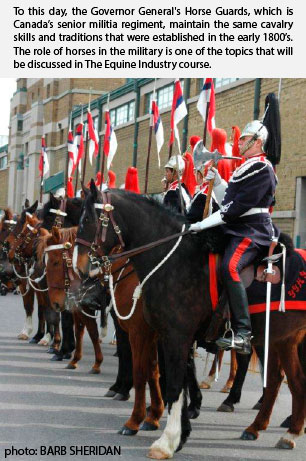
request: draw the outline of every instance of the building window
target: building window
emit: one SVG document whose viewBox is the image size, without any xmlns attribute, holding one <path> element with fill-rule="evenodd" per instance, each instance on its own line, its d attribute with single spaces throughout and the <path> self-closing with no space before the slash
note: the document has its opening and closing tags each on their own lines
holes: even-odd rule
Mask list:
<svg viewBox="0 0 306 461">
<path fill-rule="evenodd" d="M 50 84 L 48 84 L 47 87 L 47 98 L 51 97 L 50 96 Z"/>
<path fill-rule="evenodd" d="M 111 125 L 116 126 L 121 125 L 130 121 L 134 120 L 135 112 L 135 101 L 130 101 L 130 102 L 111 110 L 110 113 Z"/>
<path fill-rule="evenodd" d="M 214 85 L 216 89 L 219 88 L 229 85 L 239 80 L 239 78 L 218 78 L 214 79 Z M 199 92 L 202 90 L 204 79 L 202 78 L 203 79 L 198 79 L 198 88 Z"/>
<path fill-rule="evenodd" d="M 3 169 L 7 168 L 8 161 L 8 157 L 9 156 L 5 155 L 1 157 L 0 158 L 0 170 Z"/>
<path fill-rule="evenodd" d="M 174 83 L 171 83 L 161 88 L 157 89 L 156 93 L 157 97 L 157 102 L 159 110 L 168 108 L 168 107 L 172 106 L 174 87 Z M 145 113 L 149 113 L 150 112 L 151 104 L 152 104 L 153 92 L 151 92 L 146 95 L 145 112 Z M 181 80 L 181 85 L 183 91 L 184 89 L 184 80 Z"/>
<path fill-rule="evenodd" d="M 64 129 L 61 129 L 60 132 L 60 144 L 61 146 L 64 142 Z"/>
<path fill-rule="evenodd" d="M 22 131 L 23 129 L 23 120 L 17 120 L 17 131 Z"/>
</svg>

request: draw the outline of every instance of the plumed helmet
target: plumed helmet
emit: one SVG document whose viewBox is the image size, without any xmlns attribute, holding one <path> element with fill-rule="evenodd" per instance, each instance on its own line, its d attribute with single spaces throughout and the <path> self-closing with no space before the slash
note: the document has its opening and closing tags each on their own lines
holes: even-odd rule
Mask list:
<svg viewBox="0 0 306 461">
<path fill-rule="evenodd" d="M 257 120 L 253 121 L 248 123 L 244 128 L 240 136 L 240 140 L 243 137 L 248 136 L 252 136 L 256 134 L 257 135 L 257 139 L 261 139 L 264 146 L 268 138 L 268 131 L 261 121 Z"/>
<path fill-rule="evenodd" d="M 177 170 L 177 163 L 178 165 L 178 166 L 180 174 L 182 174 L 185 168 L 185 163 L 181 155 L 173 155 L 173 157 L 172 155 L 166 164 L 165 164 L 164 168 L 170 168 L 174 170 Z"/>
<path fill-rule="evenodd" d="M 197 136 L 191 136 L 189 139 L 189 143 L 192 150 L 193 153 L 193 151 L 195 146 L 201 139 L 201 137 Z"/>
<path fill-rule="evenodd" d="M 133 167 L 129 167 L 126 174 L 125 183 L 125 190 L 127 190 L 136 193 L 140 193 L 139 183 L 138 178 L 138 172 L 137 168 Z"/>
<path fill-rule="evenodd" d="M 111 188 L 115 188 L 116 186 L 115 182 L 116 180 L 116 174 L 111 170 L 109 170 L 108 173 L 108 187 Z"/>
</svg>

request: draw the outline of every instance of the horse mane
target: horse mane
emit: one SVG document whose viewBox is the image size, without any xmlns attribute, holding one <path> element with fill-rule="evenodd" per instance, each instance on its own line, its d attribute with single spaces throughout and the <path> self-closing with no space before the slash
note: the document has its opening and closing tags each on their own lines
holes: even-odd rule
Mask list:
<svg viewBox="0 0 306 461">
<path fill-rule="evenodd" d="M 189 225 L 190 224 L 186 217 L 167 206 L 166 206 L 158 201 L 153 197 L 145 195 L 136 194 L 128 191 L 117 189 L 112 189 L 112 193 L 114 193 L 118 196 L 126 197 L 133 202 L 145 202 L 149 208 L 158 210 L 161 215 L 161 221 L 164 217 L 172 222 Z M 206 230 L 197 234 L 193 235 L 194 241 L 198 243 L 202 250 L 214 253 L 223 253 L 226 242 L 226 238 L 220 226 Z"/>
<path fill-rule="evenodd" d="M 54 239 L 53 235 L 50 233 L 47 234 L 39 237 L 37 246 L 36 251 L 38 263 L 41 265 L 43 264 L 44 252 L 46 248 L 50 245 L 58 243 L 63 243 L 68 241 L 69 242 L 73 244 L 76 237 L 78 227 L 70 227 L 72 228 L 67 228 L 59 229 L 60 238 L 60 242 L 55 242 Z"/>
</svg>

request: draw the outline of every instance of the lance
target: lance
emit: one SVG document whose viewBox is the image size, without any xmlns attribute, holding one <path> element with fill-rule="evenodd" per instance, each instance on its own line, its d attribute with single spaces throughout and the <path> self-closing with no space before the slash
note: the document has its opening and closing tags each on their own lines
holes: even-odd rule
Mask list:
<svg viewBox="0 0 306 461">
<path fill-rule="evenodd" d="M 145 179 L 145 183 L 144 194 L 147 194 L 148 184 L 148 177 L 149 171 L 150 157 L 152 140 L 153 126 L 153 112 L 152 107 L 151 105 L 150 123 L 149 130 L 149 134 L 148 149 L 146 166 Z M 155 78 L 152 102 L 152 104 L 156 97 L 156 78 Z"/>
<path fill-rule="evenodd" d="M 105 140 L 106 142 L 105 136 L 106 134 L 104 129 L 104 137 L 103 148 L 101 166 L 101 178 L 100 191 L 102 191 L 103 183 L 104 172 L 105 164 L 105 156 L 106 158 L 105 151 Z M 107 104 L 105 112 L 108 111 L 109 113 L 110 92 L 109 94 L 108 92 L 107 103 Z"/>
<path fill-rule="evenodd" d="M 75 194 L 77 194 L 78 181 L 78 177 L 80 173 L 80 165 L 81 159 L 79 159 L 79 162 L 77 166 L 76 176 L 75 187 Z M 83 126 L 83 105 L 79 104 L 81 105 L 81 123 Z M 77 158 L 78 156 L 78 151 L 77 153 Z M 78 149 L 79 151 L 79 148 Z"/>
<path fill-rule="evenodd" d="M 43 152 L 41 153 L 42 157 L 42 171 L 41 176 L 40 193 L 40 203 L 42 204 L 43 188 L 43 184 L 44 168 L 44 157 Z M 41 148 L 42 150 L 42 145 Z"/>
<path fill-rule="evenodd" d="M 84 162 L 83 166 L 82 181 L 84 185 L 85 183 L 85 177 L 86 171 L 87 161 L 89 146 L 89 135 L 88 128 L 88 124 L 87 122 L 86 129 L 86 145 Z M 91 94 L 92 88 L 90 88 L 89 99 L 88 107 L 88 111 L 90 111 Z"/>
</svg>

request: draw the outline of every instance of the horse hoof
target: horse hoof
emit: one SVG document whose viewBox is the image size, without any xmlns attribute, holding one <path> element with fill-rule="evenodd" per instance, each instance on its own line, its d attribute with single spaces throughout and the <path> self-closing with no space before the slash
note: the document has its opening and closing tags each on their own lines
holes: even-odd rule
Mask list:
<svg viewBox="0 0 306 461">
<path fill-rule="evenodd" d="M 29 339 L 28 335 L 24 334 L 25 333 L 20 333 L 17 337 L 17 339 L 22 340 L 27 340 Z"/>
<path fill-rule="evenodd" d="M 245 430 L 242 434 L 240 438 L 241 440 L 252 441 L 256 440 L 258 438 L 254 433 L 250 432 L 249 432 Z"/>
<path fill-rule="evenodd" d="M 219 391 L 222 393 L 229 393 L 231 389 L 231 387 L 225 386 Z"/>
<path fill-rule="evenodd" d="M 33 338 L 29 340 L 29 344 L 37 344 L 39 340 L 34 337 Z"/>
<path fill-rule="evenodd" d="M 64 368 L 67 369 L 73 369 L 73 370 L 77 368 L 77 365 L 75 364 L 70 363 Z"/>
<path fill-rule="evenodd" d="M 199 417 L 200 413 L 200 409 L 196 408 L 192 409 L 188 409 L 188 415 L 189 419 L 195 419 Z"/>
<path fill-rule="evenodd" d="M 100 374 L 101 372 L 101 370 L 100 369 L 92 368 L 89 372 L 89 374 Z"/>
<path fill-rule="evenodd" d="M 54 354 L 56 355 L 52 356 L 50 360 L 53 361 L 62 361 L 63 359 L 64 358 L 60 355 L 58 355 Z"/>
<path fill-rule="evenodd" d="M 223 403 L 217 408 L 218 413 L 219 412 L 234 412 L 234 406 L 232 405 L 233 406 Z"/>
<path fill-rule="evenodd" d="M 55 354 L 57 352 L 57 348 L 56 350 L 55 348 L 51 346 L 51 348 L 50 346 L 46 352 L 49 354 Z"/>
<path fill-rule="evenodd" d="M 147 431 L 154 431 L 158 429 L 158 426 L 155 425 L 146 421 L 144 421 L 141 426 L 140 429 L 140 430 Z"/>
<path fill-rule="evenodd" d="M 149 451 L 149 453 L 147 455 L 148 458 L 153 459 L 159 459 L 157 460 L 164 459 L 169 459 L 171 456 L 163 451 L 159 448 L 151 448 Z"/>
<path fill-rule="evenodd" d="M 211 387 L 212 386 L 208 383 L 204 381 L 203 381 L 199 384 L 199 388 L 202 389 L 210 389 Z"/>
<path fill-rule="evenodd" d="M 129 399 L 130 395 L 131 394 L 126 394 L 116 393 L 113 399 L 113 400 L 122 401 L 127 401 Z"/>
<path fill-rule="evenodd" d="M 125 426 L 123 426 L 118 432 L 118 434 L 127 436 L 131 436 L 136 435 L 138 431 L 137 430 L 133 430 Z"/>
<path fill-rule="evenodd" d="M 294 449 L 296 446 L 296 444 L 294 440 L 291 440 L 284 437 L 282 437 L 277 443 L 275 446 L 276 448 L 283 449 Z"/>
<path fill-rule="evenodd" d="M 116 395 L 116 391 L 112 390 L 109 389 L 104 395 L 104 397 L 112 398 L 113 397 Z"/>
<path fill-rule="evenodd" d="M 254 410 L 260 410 L 261 406 L 261 404 L 262 403 L 258 402 L 251 408 Z"/>
<path fill-rule="evenodd" d="M 281 424 L 280 427 L 285 428 L 289 428 L 291 423 L 291 416 L 293 415 L 288 416 Z"/>
<path fill-rule="evenodd" d="M 67 360 L 71 359 L 72 355 L 71 353 L 67 353 L 63 355 L 63 359 L 69 359 Z"/>
</svg>

